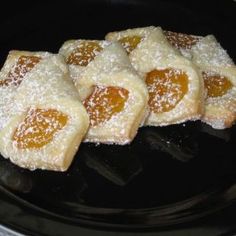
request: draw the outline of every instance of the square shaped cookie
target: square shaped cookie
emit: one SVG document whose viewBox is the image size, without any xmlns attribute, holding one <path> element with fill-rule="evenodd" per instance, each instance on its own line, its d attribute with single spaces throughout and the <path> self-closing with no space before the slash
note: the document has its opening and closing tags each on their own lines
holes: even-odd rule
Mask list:
<svg viewBox="0 0 236 236">
<path fill-rule="evenodd" d="M 135 136 L 139 127 L 143 122 L 147 114 L 147 109 L 148 93 L 145 85 L 131 65 L 125 51 L 119 43 L 109 43 L 105 41 L 96 41 L 97 45 L 103 45 L 100 51 L 92 55 L 87 53 L 89 44 L 93 48 L 95 41 L 87 40 L 76 40 L 74 41 L 69 41 L 70 47 L 74 50 L 65 51 L 67 43 L 66 42 L 59 51 L 66 57 L 70 67 L 70 71 L 73 78 L 81 99 L 90 117 L 90 127 L 85 138 L 85 142 L 125 144 L 131 142 Z M 76 57 L 77 65 L 71 65 L 71 61 L 67 58 L 75 58 L 74 55 L 75 50 L 80 52 Z M 91 55 L 85 58 L 89 62 L 84 64 L 84 57 L 79 57 L 82 55 Z M 77 50 L 78 44 L 87 45 L 87 47 L 82 46 Z"/>
<path fill-rule="evenodd" d="M 149 104 L 150 114 L 145 123 L 146 125 L 161 126 L 179 123 L 189 120 L 195 120 L 200 118 L 202 114 L 203 104 L 203 84 L 202 79 L 196 67 L 193 63 L 182 56 L 167 40 L 161 28 L 152 26 L 143 28 L 129 29 L 124 31 L 108 33 L 105 39 L 112 41 L 120 41 L 128 53 L 131 63 L 138 72 L 145 82 L 149 92 Z"/>
<path fill-rule="evenodd" d="M 232 60 L 213 35 L 208 35 L 204 37 L 166 31 L 165 34 L 170 43 L 186 57 L 192 60 L 192 61 L 198 68 L 203 78 L 206 91 L 207 94 L 205 102 L 205 112 L 202 118 L 202 121 L 217 129 L 223 129 L 232 126 L 236 119 L 236 66 Z"/>
<path fill-rule="evenodd" d="M 70 165 L 83 137 L 87 130 L 89 121 L 87 113 L 80 101 L 75 87 L 69 78 L 69 72 L 62 56 L 50 54 L 47 54 L 47 57 L 41 58 L 37 65 L 29 72 L 24 74 L 24 78 L 19 85 L 14 96 L 14 105 L 10 111 L 10 116 L 5 126 L 0 132 L 0 152 L 5 158 L 9 158 L 12 162 L 21 167 L 33 170 L 38 168 L 43 169 L 61 171 L 65 171 Z M 30 55 L 31 58 L 35 56 L 39 57 L 42 54 L 26 52 L 17 52 L 20 57 Z M 12 66 L 7 65 L 10 72 Z"/>
</svg>

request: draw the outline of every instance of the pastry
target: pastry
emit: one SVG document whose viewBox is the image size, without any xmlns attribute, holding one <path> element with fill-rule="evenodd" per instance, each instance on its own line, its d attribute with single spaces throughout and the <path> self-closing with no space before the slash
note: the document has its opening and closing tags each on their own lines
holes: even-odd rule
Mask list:
<svg viewBox="0 0 236 236">
<path fill-rule="evenodd" d="M 81 68 L 81 64 L 84 64 L 84 58 L 76 58 L 83 61 L 80 63 L 79 61 L 75 62 L 79 65 L 77 69 L 75 64 L 71 71 L 73 77 L 77 88 L 84 105 L 90 117 L 90 126 L 84 142 L 108 143 L 123 144 L 130 143 L 135 136 L 140 125 L 143 121 L 147 113 L 146 109 L 147 105 L 148 95 L 146 87 L 144 83 L 139 77 L 131 65 L 125 51 L 119 43 L 110 44 L 106 42 L 102 41 L 102 45 L 107 45 L 96 56 L 91 59 L 88 59 L 89 62 Z M 71 53 L 67 58 L 67 63 L 71 57 Z M 92 42 L 83 40 L 82 42 L 92 43 Z M 64 52 L 61 48 L 60 53 Z M 82 56 L 85 53 L 81 51 Z M 77 70 L 79 74 L 75 74 Z M 79 41 L 73 41 L 76 43 Z"/>
<path fill-rule="evenodd" d="M 81 99 L 82 100 L 87 97 L 88 94 L 91 93 L 91 89 L 86 88 L 88 87 L 82 86 L 80 84 L 80 78 L 83 71 L 86 70 L 87 66 L 90 62 L 94 60 L 96 56 L 100 54 L 102 50 L 110 44 L 110 43 L 104 40 L 84 40 L 80 39 L 78 40 L 69 40 L 65 42 L 62 46 L 59 51 L 59 54 L 63 55 L 65 58 L 66 62 L 69 66 L 70 76 L 74 83 L 78 91 L 79 95 Z"/>
<path fill-rule="evenodd" d="M 121 42 L 128 54 L 132 64 L 146 83 L 149 93 L 149 102 L 150 114 L 145 123 L 146 125 L 161 126 L 179 123 L 189 120 L 195 120 L 200 118 L 202 114 L 203 100 L 203 82 L 195 65 L 180 54 L 177 49 L 173 48 L 167 40 L 160 27 L 151 27 L 131 29 L 119 32 L 115 32 L 109 33 L 106 37 L 107 40 Z"/>
<path fill-rule="evenodd" d="M 10 52 L 5 62 L 3 67 L 0 72 L 0 90 L 2 99 L 0 101 L 0 130 L 3 128 L 9 119 L 11 107 L 14 106 L 13 99 L 17 89 L 27 73 L 30 73 L 37 65 L 40 62 L 41 58 L 45 58 L 50 54 L 46 53 L 38 52 L 37 53 L 14 51 L 16 50 Z"/>
<path fill-rule="evenodd" d="M 19 58 L 30 57 L 27 61 L 35 57 L 38 62 L 30 71 L 24 60 L 21 67 L 24 68 L 23 72 L 27 71 L 19 82 L 17 82 L 18 86 L 13 99 L 14 103 L 10 111 L 11 115 L 5 126 L 0 132 L 0 152 L 5 158 L 9 158 L 12 162 L 21 167 L 33 170 L 38 168 L 50 170 L 65 171 L 69 166 L 72 161 L 81 141 L 87 130 L 89 121 L 86 111 L 80 101 L 76 90 L 73 84 L 69 78 L 69 73 L 63 57 L 58 55 L 40 53 L 20 52 L 20 51 L 12 55 L 14 60 L 19 62 Z M 12 66 L 14 67 L 15 63 L 6 62 L 4 70 L 12 71 Z"/>
<path fill-rule="evenodd" d="M 78 40 L 69 40 L 65 42 L 62 46 L 59 51 L 59 54 L 63 55 L 65 58 L 67 64 L 68 64 L 70 72 L 70 75 L 75 85 L 78 89 L 79 93 L 82 97 L 81 99 L 83 99 L 83 89 L 79 84 L 79 82 L 81 74 L 86 68 L 89 63 L 94 60 L 95 57 L 100 54 L 100 53 L 105 47 L 109 45 L 109 42 L 100 40 L 84 40 L 80 39 Z"/>
<path fill-rule="evenodd" d="M 227 53 L 221 46 L 213 35 L 209 35 L 205 37 L 183 34 L 166 31 L 167 40 L 176 48 L 186 57 L 192 60 L 195 65 L 197 65 L 202 75 L 207 93 L 205 104 L 205 112 L 202 118 L 202 121 L 217 129 L 223 129 L 232 126 L 236 118 L 236 67 L 232 60 Z"/>
</svg>

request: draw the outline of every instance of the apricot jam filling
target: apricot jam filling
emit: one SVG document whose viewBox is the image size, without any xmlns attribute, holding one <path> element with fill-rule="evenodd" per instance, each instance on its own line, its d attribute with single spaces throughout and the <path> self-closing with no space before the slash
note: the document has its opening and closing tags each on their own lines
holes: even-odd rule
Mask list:
<svg viewBox="0 0 236 236">
<path fill-rule="evenodd" d="M 188 77 L 186 73 L 180 70 L 169 68 L 161 70 L 154 70 L 146 74 L 146 82 L 149 93 L 149 106 L 151 111 L 155 113 L 167 112 L 173 109 L 180 101 L 188 91 Z"/>
<path fill-rule="evenodd" d="M 207 89 L 207 96 L 210 97 L 217 97 L 222 96 L 228 92 L 233 86 L 233 85 L 230 80 L 227 79 L 227 77 L 216 74 L 209 72 L 202 72 L 202 74 L 204 81 L 205 88 Z"/>
<path fill-rule="evenodd" d="M 102 52 L 102 48 L 97 42 L 89 41 L 85 41 L 87 42 L 82 42 L 77 48 L 72 51 L 72 52 L 68 57 L 66 61 L 68 65 L 69 64 L 83 66 L 87 66 L 95 57 L 101 50 Z"/>
<path fill-rule="evenodd" d="M 179 49 L 183 48 L 184 49 L 191 49 L 192 45 L 193 46 L 199 41 L 200 37 L 186 34 L 173 32 L 169 31 L 164 31 L 164 33 L 167 39 L 170 43 L 173 46 Z"/>
<path fill-rule="evenodd" d="M 104 87 L 95 86 L 93 91 L 91 95 L 84 100 L 83 103 L 89 115 L 90 119 L 90 124 L 91 126 L 95 126 L 106 121 L 110 120 L 112 116 L 120 112 L 124 109 L 125 104 L 128 99 L 129 93 L 129 91 L 123 88 L 114 86 Z"/>
<path fill-rule="evenodd" d="M 0 86 L 7 86 L 11 84 L 12 85 L 17 86 L 20 84 L 24 77 L 26 73 L 30 72 L 34 67 L 36 64 L 40 62 L 41 58 L 37 56 L 24 56 L 24 55 L 19 57 L 16 63 L 9 72 L 6 79 L 2 80 L 0 80 Z"/>
<path fill-rule="evenodd" d="M 119 41 L 125 49 L 126 50 L 128 54 L 136 48 L 139 43 L 140 43 L 142 38 L 139 36 L 128 36 L 121 38 Z"/>
<path fill-rule="evenodd" d="M 68 116 L 57 110 L 53 109 L 42 109 L 36 108 L 34 109 L 29 109 L 23 121 L 19 124 L 14 133 L 12 139 L 16 144 L 17 148 L 21 149 L 25 149 L 40 148 L 47 144 L 51 142 L 55 134 L 60 130 L 67 124 L 68 120 Z"/>
</svg>

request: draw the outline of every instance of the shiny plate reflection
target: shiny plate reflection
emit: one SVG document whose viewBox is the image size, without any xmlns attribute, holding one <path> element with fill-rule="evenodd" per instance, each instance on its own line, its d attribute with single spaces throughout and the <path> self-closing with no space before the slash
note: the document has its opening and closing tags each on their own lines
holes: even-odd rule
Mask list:
<svg viewBox="0 0 236 236">
<path fill-rule="evenodd" d="M 235 127 L 225 130 L 214 130 L 199 122 L 189 122 L 184 124 L 158 128 L 150 127 L 141 128 L 137 136 L 131 145 L 123 146 L 86 144 L 82 145 L 69 171 L 62 173 L 38 170 L 33 172 L 19 168 L 3 158 L 0 159 L 0 190 L 16 200 L 45 213 L 62 219 L 94 226 L 125 228 L 145 228 L 176 224 L 192 220 L 209 214 L 219 210 L 231 204 L 236 198 L 236 163 L 233 153 L 236 137 Z"/>
</svg>

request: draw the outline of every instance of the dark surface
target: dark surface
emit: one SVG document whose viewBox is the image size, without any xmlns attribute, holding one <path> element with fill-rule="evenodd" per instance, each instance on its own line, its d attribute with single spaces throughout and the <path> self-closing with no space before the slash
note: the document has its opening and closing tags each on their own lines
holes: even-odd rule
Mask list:
<svg viewBox="0 0 236 236">
<path fill-rule="evenodd" d="M 41 171 L 32 172 L 18 168 L 6 160 L 0 158 L 0 223 L 17 231 L 33 235 L 120 235 L 122 231 L 141 231 L 148 235 L 217 235 L 215 234 L 232 235 L 236 227 L 236 167 L 235 151 L 236 135 L 236 127 L 221 131 L 214 130 L 199 122 L 190 122 L 186 124 L 160 128 L 141 128 L 137 136 L 131 145 L 121 147 L 104 145 L 82 144 L 77 156 L 68 172 L 60 173 Z M 131 27 L 159 25 L 168 30 L 190 33 L 199 35 L 214 34 L 233 59 L 236 60 L 235 33 L 236 22 L 234 18 L 236 3 L 232 1 L 211 4 L 206 2 L 154 1 L 134 1 L 81 1 L 67 1 L 55 3 L 31 2 L 27 4 L 22 2 L 3 7 L 1 16 L 0 59 L 2 65 L 9 50 L 13 49 L 57 51 L 65 40 L 73 38 L 95 38 L 102 39 L 107 32 Z M 109 230 L 105 234 L 102 230 Z"/>
</svg>

